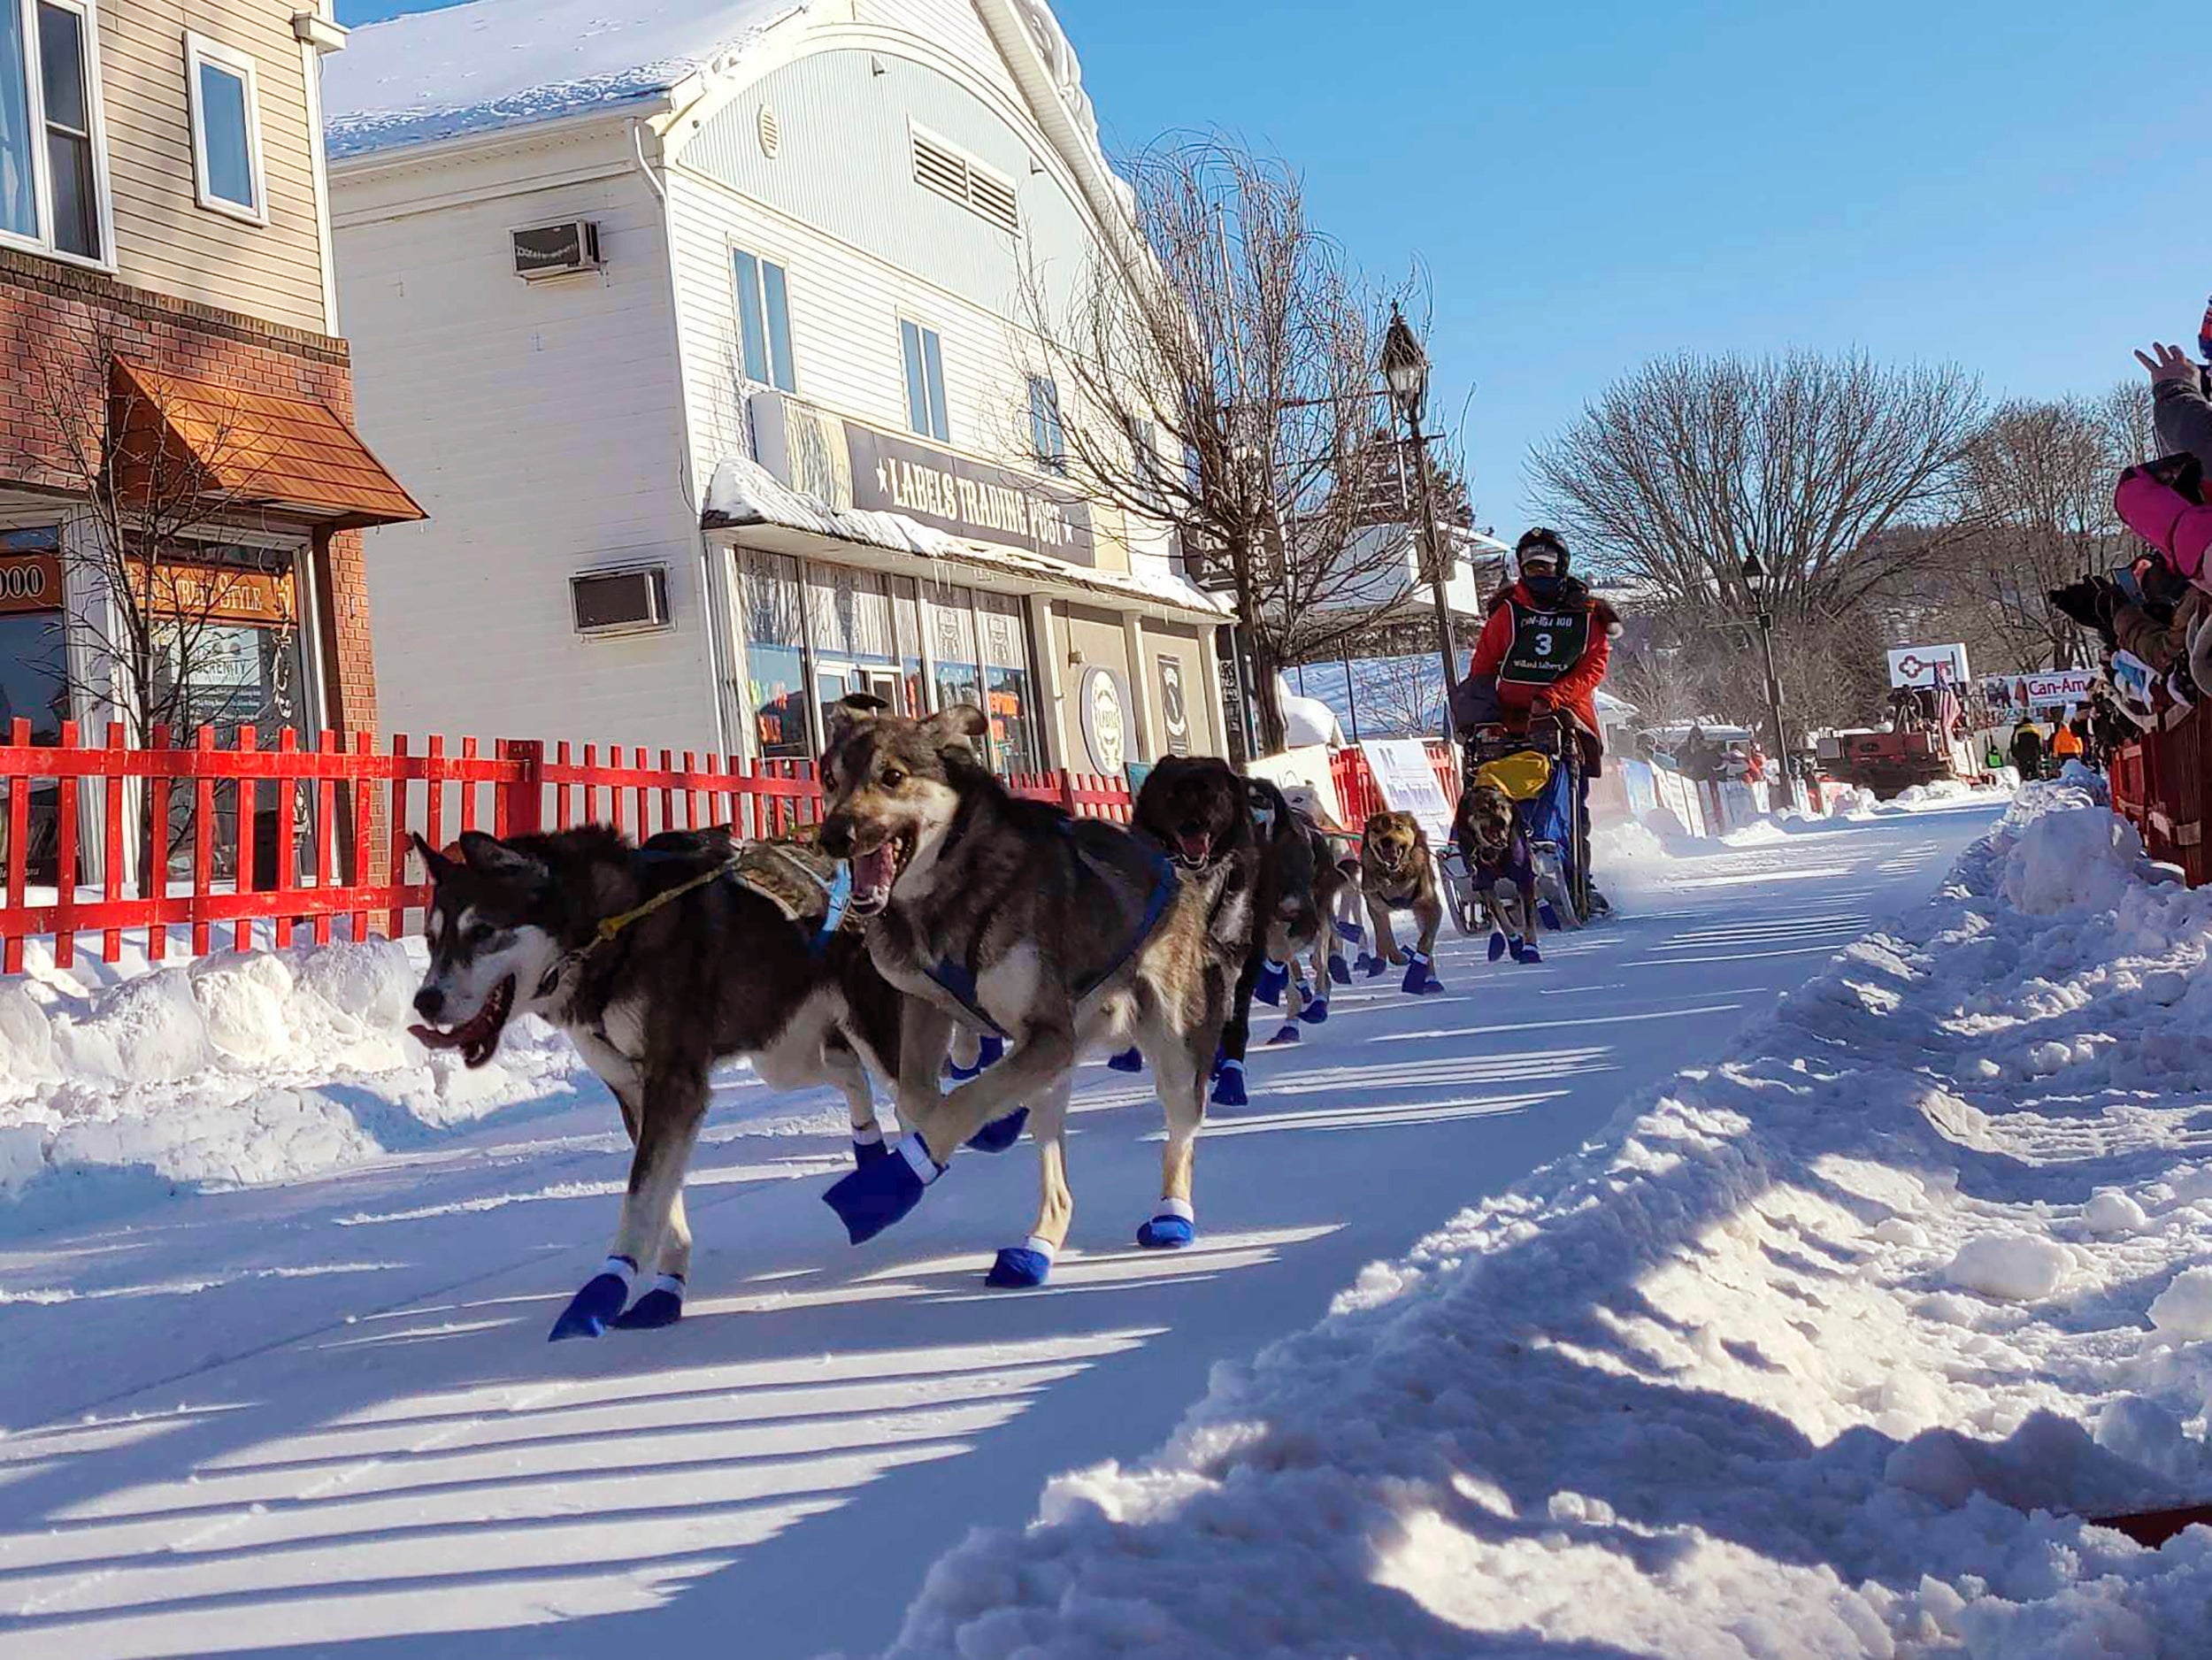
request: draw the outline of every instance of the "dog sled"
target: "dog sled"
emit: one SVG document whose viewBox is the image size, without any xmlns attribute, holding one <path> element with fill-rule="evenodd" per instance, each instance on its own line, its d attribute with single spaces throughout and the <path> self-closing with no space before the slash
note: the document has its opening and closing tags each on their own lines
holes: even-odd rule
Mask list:
<svg viewBox="0 0 2212 1660">
<path fill-rule="evenodd" d="M 1582 745 L 1571 720 L 1562 714 L 1532 721 L 1525 731 L 1494 724 L 1473 728 L 1465 741 L 1463 776 L 1467 791 L 1486 781 L 1497 787 L 1514 803 L 1516 818 L 1532 855 L 1540 915 L 1548 927 L 1578 929 L 1599 910 L 1590 880 L 1589 837 Z M 1454 926 L 1463 937 L 1490 932 L 1491 923 L 1465 850 L 1455 842 L 1436 850 L 1439 872 Z"/>
</svg>

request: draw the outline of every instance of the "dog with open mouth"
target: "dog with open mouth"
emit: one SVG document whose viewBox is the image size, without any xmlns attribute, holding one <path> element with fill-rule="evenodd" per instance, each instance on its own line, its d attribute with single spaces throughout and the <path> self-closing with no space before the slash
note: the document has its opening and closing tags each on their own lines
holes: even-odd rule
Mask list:
<svg viewBox="0 0 2212 1660">
<path fill-rule="evenodd" d="M 1042 1285 L 1067 1237 L 1073 1205 L 1065 1178 L 1064 1129 L 1074 1068 L 1082 1053 L 1136 1044 L 1154 1076 L 1167 1125 L 1161 1198 L 1137 1236 L 1148 1248 L 1187 1245 L 1195 1234 L 1190 1188 L 1194 1138 L 1203 1117 L 1206 1072 L 1226 1018 L 1239 956 L 1210 936 L 1214 888 L 1185 876 L 1163 849 L 1118 824 L 1071 818 L 1053 804 L 1017 798 L 977 757 L 972 742 L 986 728 L 982 711 L 960 704 L 924 719 L 897 717 L 874 698 L 850 696 L 834 707 L 823 770 L 822 847 L 849 865 L 855 914 L 867 918 L 867 948 L 882 975 L 903 995 L 898 1114 L 909 1131 L 895 1158 L 853 1172 L 825 1194 L 857 1245 L 909 1214 L 964 1145 L 1002 1146 L 1024 1116 L 1041 1157 L 1041 1207 L 1025 1244 L 999 1251 L 988 1283 L 1007 1287 Z M 941 1095 L 938 1075 L 956 1025 L 998 1036 L 1009 1051 L 995 1065 Z"/>
<path fill-rule="evenodd" d="M 671 1324 L 680 1316 L 692 1245 L 681 1187 L 709 1098 L 708 1070 L 718 1061 L 744 1056 L 772 1088 L 834 1084 L 848 1099 L 856 1163 L 887 1156 L 872 1099 L 868 1072 L 895 1079 L 900 1060 L 900 997 L 876 971 L 856 932 L 835 928 L 834 864 L 808 849 L 762 843 L 741 851 L 724 832 L 666 832 L 639 847 L 609 827 L 590 826 L 503 839 L 465 831 L 452 857 L 415 838 L 434 888 L 424 926 L 431 960 L 415 999 L 418 1039 L 477 1068 L 489 1062 L 515 1017 L 532 1012 L 563 1030 L 616 1098 L 634 1149 L 619 1222 L 605 1265 L 576 1295 L 552 1330 L 554 1340 Z M 649 1271 L 652 1282 L 632 1302 L 637 1277 Z"/>
<path fill-rule="evenodd" d="M 1379 974 L 1386 964 L 1407 966 L 1403 989 L 1418 994 L 1443 989 L 1432 971 L 1432 952 L 1444 912 L 1432 849 L 1422 825 L 1409 811 L 1384 811 L 1371 814 L 1363 829 L 1359 874 L 1379 955 L 1370 959 L 1370 975 Z M 1394 910 L 1411 911 L 1419 929 L 1417 945 L 1402 951 L 1393 933 L 1392 914 Z"/>
<path fill-rule="evenodd" d="M 1540 951 L 1535 941 L 1536 874 L 1532 849 L 1511 797 L 1498 784 L 1479 776 L 1463 792 L 1455 816 L 1454 837 L 1471 876 L 1471 885 L 1494 927 L 1490 960 L 1497 961 L 1509 951 L 1517 963 L 1541 962 Z"/>
</svg>

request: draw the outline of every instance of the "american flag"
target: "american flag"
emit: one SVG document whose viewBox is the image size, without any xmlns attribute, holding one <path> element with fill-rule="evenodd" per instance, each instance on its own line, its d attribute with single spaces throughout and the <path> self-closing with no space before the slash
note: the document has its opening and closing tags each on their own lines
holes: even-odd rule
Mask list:
<svg viewBox="0 0 2212 1660">
<path fill-rule="evenodd" d="M 1948 664 L 1938 664 L 1934 669 L 1936 726 L 1943 739 L 1947 741 L 1956 734 L 1963 721 L 1963 711 L 1959 698 L 1951 683 Z"/>
</svg>

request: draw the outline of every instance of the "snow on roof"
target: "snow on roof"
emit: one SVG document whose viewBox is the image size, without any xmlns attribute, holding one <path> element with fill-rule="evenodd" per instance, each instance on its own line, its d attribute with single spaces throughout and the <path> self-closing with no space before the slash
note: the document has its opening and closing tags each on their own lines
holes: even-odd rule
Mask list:
<svg viewBox="0 0 2212 1660">
<path fill-rule="evenodd" d="M 1225 618 L 1232 611 L 1225 602 L 1174 576 L 1080 566 L 1024 549 L 967 542 L 901 514 L 872 510 L 833 508 L 813 495 L 786 485 L 749 457 L 729 457 L 718 465 L 709 486 L 702 519 L 706 527 L 764 525 L 812 533 L 851 543 L 944 560 L 1149 603 L 1187 613 Z"/>
<path fill-rule="evenodd" d="M 703 68 L 722 65 L 769 27 L 807 9 L 811 0 L 472 0 L 355 28 L 344 51 L 325 61 L 323 95 L 329 154 L 343 157 L 562 117 L 654 96 Z"/>
</svg>

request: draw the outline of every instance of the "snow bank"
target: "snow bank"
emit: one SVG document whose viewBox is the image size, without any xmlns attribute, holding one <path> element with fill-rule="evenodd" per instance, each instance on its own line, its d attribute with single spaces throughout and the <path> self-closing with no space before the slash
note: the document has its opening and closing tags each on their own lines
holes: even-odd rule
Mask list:
<svg viewBox="0 0 2212 1660">
<path fill-rule="evenodd" d="M 493 1064 L 471 1072 L 447 1053 L 429 1053 L 403 1030 L 420 970 L 417 944 L 373 940 L 287 950 L 218 954 L 177 966 L 154 966 L 104 986 L 99 965 L 65 972 L 37 961 L 26 976 L 0 981 L 0 1195 L 18 1203 L 67 1181 L 88 1198 L 100 1176 L 128 1172 L 170 1184 L 231 1185 L 294 1179 L 412 1142 L 509 1103 L 560 1090 L 580 1067 L 566 1041 L 531 1018 L 517 1023 Z"/>
<path fill-rule="evenodd" d="M 2139 880 L 2134 852 L 2089 788 L 2075 781 L 2032 787 L 1909 923 L 1856 942 L 1716 1063 L 1632 1105 L 1585 1151 L 1457 1218 L 1399 1262 L 1371 1265 L 1317 1327 L 1217 1373 L 1210 1394 L 1153 1459 L 1060 1476 L 1024 1532 L 978 1532 L 932 1571 L 894 1653 L 971 1660 L 1164 1653 L 1390 1656 L 1504 1650 L 1710 1656 L 2151 1657 L 2198 1651 L 2212 1581 L 2212 1530 L 2191 1530 L 2153 1552 L 2082 1518 L 2212 1499 L 2212 1165 L 2196 1140 L 2212 1044 L 2212 896 Z"/>
</svg>

